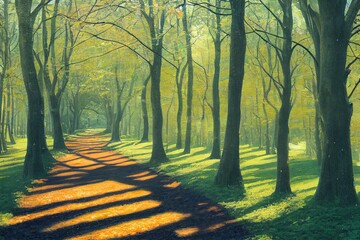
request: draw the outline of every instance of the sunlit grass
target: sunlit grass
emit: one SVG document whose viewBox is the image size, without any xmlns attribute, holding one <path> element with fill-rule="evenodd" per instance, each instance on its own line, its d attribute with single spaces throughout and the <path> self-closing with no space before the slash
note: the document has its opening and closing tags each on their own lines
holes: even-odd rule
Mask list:
<svg viewBox="0 0 360 240">
<path fill-rule="evenodd" d="M 241 146 L 241 167 L 247 193 L 243 197 L 237 188 L 225 188 L 215 187 L 213 183 L 219 160 L 208 160 L 209 152 L 204 148 L 195 148 L 190 154 L 182 155 L 182 150 L 176 150 L 174 145 L 170 145 L 167 154 L 171 161 L 155 168 L 159 171 L 169 175 L 186 187 L 194 189 L 222 204 L 239 222 L 243 222 L 253 235 L 250 239 L 356 239 L 360 238 L 360 211 L 358 207 L 342 208 L 333 207 L 329 208 L 317 206 L 311 201 L 315 192 L 318 181 L 319 168 L 316 161 L 308 158 L 304 153 L 303 146 L 293 145 L 290 152 L 289 161 L 291 173 L 291 185 L 294 195 L 283 198 L 276 198 L 272 196 L 275 188 L 276 178 L 276 155 L 265 155 L 265 151 L 247 145 Z M 151 152 L 151 145 L 147 143 L 138 143 L 128 140 L 124 140 L 120 143 L 114 143 L 107 146 L 147 165 Z M 355 167 L 355 181 L 358 191 L 360 191 L 360 167 Z M 190 228 L 179 232 L 185 236 L 188 233 L 196 231 L 196 229 Z"/>
<path fill-rule="evenodd" d="M 17 201 L 21 195 L 32 183 L 22 178 L 24 158 L 26 153 L 26 138 L 20 138 L 16 140 L 17 144 L 13 145 L 8 145 L 8 152 L 4 153 L 0 155 L 0 220 L 0 226 L 4 224 L 7 220 L 11 218 L 13 210 L 17 207 Z M 44 163 L 47 170 L 52 166 L 53 162 L 45 159 Z M 48 137 L 47 139 L 50 149 L 52 145 L 52 139 Z M 53 152 L 56 156 L 60 156 L 60 152 Z"/>
</svg>

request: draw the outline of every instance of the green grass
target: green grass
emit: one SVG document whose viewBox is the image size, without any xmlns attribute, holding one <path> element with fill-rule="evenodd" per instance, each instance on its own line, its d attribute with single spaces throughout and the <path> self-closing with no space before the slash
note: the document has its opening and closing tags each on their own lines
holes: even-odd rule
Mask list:
<svg viewBox="0 0 360 240">
<path fill-rule="evenodd" d="M 222 188 L 214 186 L 213 182 L 219 162 L 219 160 L 208 160 L 209 152 L 203 148 L 193 148 L 191 154 L 182 155 L 182 150 L 176 150 L 172 144 L 167 153 L 171 161 L 155 168 L 156 170 L 172 177 L 186 187 L 198 191 L 221 204 L 251 232 L 249 239 L 312 239 L 316 240 L 329 239 L 360 239 L 360 207 L 353 207 L 345 208 L 316 206 L 311 200 L 315 192 L 318 180 L 318 167 L 315 160 L 309 160 L 302 150 L 294 150 L 290 152 L 291 186 L 295 195 L 284 198 L 277 198 L 271 197 L 275 187 L 276 171 L 276 155 L 266 155 L 263 150 L 246 146 L 241 146 L 241 167 L 247 195 L 243 196 L 237 188 Z M 111 143 L 108 147 L 132 158 L 143 164 L 148 164 L 151 151 L 151 143 L 142 143 L 138 144 L 132 140 L 125 140 L 120 143 Z M 360 185 L 360 168 L 355 165 L 356 186 Z M 358 186 L 357 191 L 360 191 Z"/>
<path fill-rule="evenodd" d="M 21 138 L 16 140 L 18 142 L 14 145 L 8 145 L 8 152 L 0 155 L 0 190 L 1 188 L 0 197 L 0 226 L 5 224 L 8 219 L 12 217 L 12 213 L 17 206 L 17 199 L 32 186 L 30 180 L 24 180 L 22 176 L 24 159 L 26 152 L 26 138 Z M 45 159 L 44 164 L 46 169 L 50 169 L 53 164 L 53 160 Z M 48 143 L 51 150 L 51 145 L 52 139 L 48 137 Z M 51 153 L 56 157 L 62 153 L 56 152 Z"/>
</svg>

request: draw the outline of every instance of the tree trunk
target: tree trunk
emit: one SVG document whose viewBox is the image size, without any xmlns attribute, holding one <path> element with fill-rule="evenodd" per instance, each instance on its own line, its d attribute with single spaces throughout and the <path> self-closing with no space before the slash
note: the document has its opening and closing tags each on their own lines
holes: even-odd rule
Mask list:
<svg viewBox="0 0 360 240">
<path fill-rule="evenodd" d="M 239 148 L 239 133 L 241 114 L 241 110 L 240 110 L 242 90 L 244 75 L 244 67 L 246 47 L 246 39 L 244 22 L 245 4 L 245 0 L 231 0 L 232 15 L 231 30 L 230 39 L 231 37 L 230 52 L 230 67 L 228 91 L 228 111 L 226 129 L 224 143 L 224 148 L 215 180 L 215 184 L 223 186 L 236 185 L 240 186 L 241 189 L 244 189 L 243 180 L 240 169 Z"/>
<path fill-rule="evenodd" d="M 163 117 L 161 103 L 160 85 L 161 69 L 161 65 L 162 61 L 161 57 L 161 48 L 159 46 L 156 52 L 160 54 L 154 54 L 154 60 L 153 65 L 151 71 L 151 93 L 152 111 L 153 127 L 152 131 L 153 141 L 152 152 L 150 160 L 151 163 L 159 164 L 168 161 L 164 148 L 163 143 L 162 131 L 163 123 Z"/>
<path fill-rule="evenodd" d="M 266 123 L 265 128 L 265 152 L 266 150 L 265 154 L 268 155 L 271 153 L 270 150 L 270 144 L 269 127 L 269 120 L 268 115 L 265 104 L 264 102 L 262 105 L 265 118 Z"/>
<path fill-rule="evenodd" d="M 35 68 L 33 52 L 33 26 L 35 19 L 37 13 L 31 13 L 32 1 L 26 0 L 17 0 L 15 1 L 19 27 L 19 43 L 21 63 L 23 77 L 28 99 L 28 112 L 27 135 L 27 150 L 24 165 L 24 177 L 35 178 L 43 176 L 45 173 L 42 156 L 44 125 L 44 113 L 42 108 L 43 103 Z"/>
<path fill-rule="evenodd" d="M 151 38 L 152 40 L 153 60 L 150 67 L 151 81 L 151 95 L 152 117 L 152 140 L 153 140 L 151 157 L 150 159 L 150 163 L 155 164 L 159 164 L 168 161 L 164 148 L 163 143 L 163 135 L 162 131 L 163 127 L 163 116 L 161 104 L 161 95 L 160 88 L 161 76 L 162 60 L 163 38 L 163 33 L 165 21 L 165 10 L 161 10 L 161 14 L 159 17 L 158 25 L 155 29 L 154 6 L 151 0 L 149 2 L 149 15 L 145 11 L 145 6 L 143 1 L 140 2 L 143 12 L 142 12 L 148 24 Z"/>
<path fill-rule="evenodd" d="M 114 105 L 115 114 L 113 114 L 114 118 L 112 122 L 112 129 L 111 133 L 112 133 L 110 142 L 115 142 L 120 141 L 120 122 L 122 118 L 122 114 L 123 110 L 121 104 L 121 98 L 125 85 L 124 83 L 122 87 L 120 87 L 120 84 L 118 76 L 118 68 L 116 65 L 115 70 L 115 80 L 116 92 L 115 107 Z"/>
<path fill-rule="evenodd" d="M 15 114 L 15 104 L 17 108 L 17 103 L 15 103 L 14 90 L 12 86 L 11 91 L 11 119 L 10 130 L 13 134 L 14 137 L 15 135 L 16 137 L 17 133 L 15 126 L 16 119 Z M 15 141 L 14 139 L 14 143 L 15 145 Z"/>
<path fill-rule="evenodd" d="M 60 105 L 59 101 L 56 96 L 49 96 L 50 100 L 50 110 L 52 122 L 53 131 L 53 149 L 56 150 L 66 150 L 67 148 L 65 144 L 61 122 L 60 111 Z"/>
<path fill-rule="evenodd" d="M 319 93 L 320 113 L 324 126 L 323 132 L 324 140 L 321 170 L 319 182 L 315 196 L 315 200 L 320 203 L 326 202 L 335 203 L 342 205 L 353 205 L 359 203 L 354 185 L 353 167 L 350 136 L 350 126 L 353 107 L 349 100 L 346 88 L 347 76 L 349 72 L 346 68 L 346 60 L 347 48 L 351 34 L 354 19 L 360 7 L 360 4 L 349 8 L 349 13 L 344 17 L 345 3 L 338 0 L 327 1 L 319 0 L 320 15 L 320 45 L 321 55 Z"/>
<path fill-rule="evenodd" d="M 2 113 L 1 124 L 1 130 L 2 134 L 1 137 L 2 147 L 5 152 L 7 151 L 7 147 L 6 136 L 7 136 L 6 129 L 6 104 L 7 100 L 5 95 L 4 94 L 3 99 Z"/>
<path fill-rule="evenodd" d="M 283 13 L 282 29 L 284 38 L 283 40 L 281 52 L 281 61 L 280 59 L 283 75 L 283 83 L 281 101 L 281 107 L 279 113 L 279 124 L 277 144 L 277 177 L 276 186 L 274 194 L 291 194 L 290 179 L 290 173 L 288 164 L 289 152 L 289 119 L 292 106 L 291 100 L 292 86 L 291 60 L 292 54 L 292 35 L 293 23 L 292 4 L 292 0 L 282 2 L 279 0 L 279 3 L 282 9 Z"/>
<path fill-rule="evenodd" d="M 10 141 L 11 144 L 15 144 L 16 143 L 14 138 L 12 129 L 11 128 L 11 94 L 11 90 L 10 79 L 8 79 L 7 88 L 7 98 L 6 115 L 6 125 L 8 134 Z"/>
<path fill-rule="evenodd" d="M 149 138 L 149 124 L 147 106 L 146 96 L 147 94 L 147 86 L 151 76 L 149 75 L 144 82 L 141 94 L 141 106 L 142 110 L 143 126 L 143 134 L 141 138 L 140 142 L 148 142 Z"/>
<path fill-rule="evenodd" d="M 212 151 L 209 158 L 212 159 L 220 159 L 221 155 L 220 144 L 220 103 L 219 88 L 220 72 L 221 50 L 221 18 L 219 14 L 216 17 L 216 35 L 214 41 L 215 54 L 214 63 L 214 72 L 212 88 L 213 106 L 212 112 L 213 120 L 213 138 Z M 218 13 L 220 12 L 221 2 L 220 0 L 217 0 L 216 3 Z"/>
<path fill-rule="evenodd" d="M 111 133 L 112 128 L 113 118 L 112 108 L 110 102 L 110 100 L 106 99 L 104 101 L 104 105 L 106 121 L 106 128 L 104 132 L 105 133 Z"/>
<path fill-rule="evenodd" d="M 120 141 L 120 128 L 121 114 L 121 110 L 117 110 L 113 121 L 112 128 L 111 142 L 116 142 Z M 117 105 L 118 107 L 118 104 Z"/>
<path fill-rule="evenodd" d="M 188 74 L 187 96 L 187 113 L 186 132 L 185 137 L 184 154 L 190 153 L 191 149 L 191 139 L 192 117 L 192 110 L 193 88 L 193 69 L 192 48 L 191 39 L 187 16 L 187 5 L 186 0 L 184 0 L 183 11 L 183 26 L 185 34 L 186 40 L 187 52 Z"/>
<path fill-rule="evenodd" d="M 182 120 L 183 104 L 183 100 L 182 91 L 183 81 L 185 73 L 185 71 L 188 65 L 188 63 L 186 63 L 184 67 L 183 67 L 181 71 L 180 76 L 177 82 L 177 91 L 178 101 L 177 120 L 177 137 L 176 148 L 178 149 L 182 148 Z M 182 65 L 179 65 L 179 69 L 181 66 Z"/>
</svg>

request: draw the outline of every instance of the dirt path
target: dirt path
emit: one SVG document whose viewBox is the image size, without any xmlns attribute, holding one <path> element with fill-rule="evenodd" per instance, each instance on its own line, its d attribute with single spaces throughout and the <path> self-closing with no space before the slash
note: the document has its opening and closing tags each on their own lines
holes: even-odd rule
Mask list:
<svg viewBox="0 0 360 240">
<path fill-rule="evenodd" d="M 74 152 L 61 158 L 58 163 L 51 172 L 48 178 L 40 181 L 34 189 L 20 201 L 20 208 L 9 222 L 9 226 L 0 230 L 0 235 L 7 239 L 17 239 L 21 240 L 40 239 L 145 239 L 153 240 L 158 239 L 242 239 L 244 231 L 218 206 L 207 199 L 192 191 L 185 189 L 177 183 L 165 176 L 159 175 L 129 159 L 111 151 L 103 150 L 108 140 L 100 136 L 83 135 L 69 140 L 66 145 Z"/>
</svg>

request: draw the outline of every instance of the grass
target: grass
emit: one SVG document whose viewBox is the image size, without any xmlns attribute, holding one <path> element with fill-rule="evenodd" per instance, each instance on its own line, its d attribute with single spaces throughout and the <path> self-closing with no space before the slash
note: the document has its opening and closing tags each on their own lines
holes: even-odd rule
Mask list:
<svg viewBox="0 0 360 240">
<path fill-rule="evenodd" d="M 204 147 L 193 148 L 191 154 L 182 155 L 182 150 L 176 150 L 174 145 L 170 145 L 167 153 L 171 161 L 154 168 L 158 171 L 166 174 L 181 182 L 183 186 L 196 190 L 224 206 L 229 212 L 251 232 L 249 239 L 343 239 L 360 239 L 360 211 L 359 207 L 342 208 L 338 207 L 323 207 L 313 204 L 312 197 L 315 192 L 318 180 L 318 167 L 316 161 L 308 158 L 301 149 L 291 150 L 290 155 L 291 185 L 294 195 L 284 198 L 277 198 L 271 197 L 275 187 L 276 171 L 276 155 L 265 155 L 265 151 L 249 146 L 241 146 L 241 167 L 246 189 L 246 195 L 242 196 L 241 192 L 233 188 L 222 188 L 214 186 L 213 182 L 219 162 L 219 160 L 208 160 L 209 153 Z M 124 140 L 120 143 L 111 143 L 108 147 L 132 158 L 143 164 L 148 164 L 151 151 L 151 143 L 137 143 L 133 140 Z M 355 166 L 356 185 L 360 186 L 360 167 Z M 359 186 L 356 191 L 360 191 Z"/>
<path fill-rule="evenodd" d="M 16 209 L 17 205 L 17 200 L 27 189 L 31 187 L 32 183 L 28 180 L 24 180 L 22 176 L 24 159 L 26 152 L 26 138 L 18 138 L 16 145 L 8 145 L 8 152 L 0 155 L 0 190 L 1 188 L 0 197 L 0 226 L 5 224 L 8 219 L 12 217 L 12 212 Z M 44 164 L 46 169 L 50 169 L 53 165 L 53 161 L 45 158 Z M 51 145 L 52 139 L 48 137 L 48 143 L 51 150 Z M 51 152 L 56 157 L 61 154 L 58 152 Z"/>
</svg>

